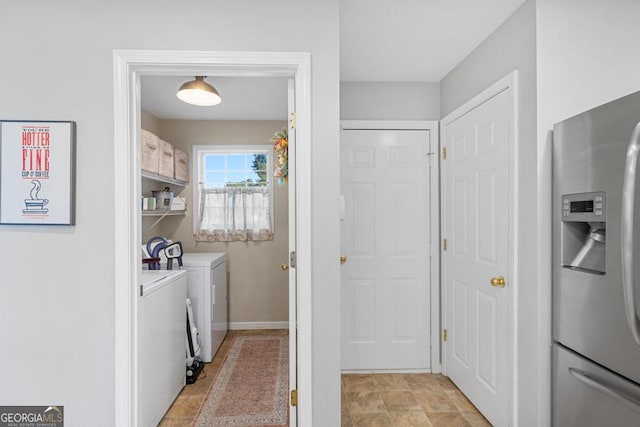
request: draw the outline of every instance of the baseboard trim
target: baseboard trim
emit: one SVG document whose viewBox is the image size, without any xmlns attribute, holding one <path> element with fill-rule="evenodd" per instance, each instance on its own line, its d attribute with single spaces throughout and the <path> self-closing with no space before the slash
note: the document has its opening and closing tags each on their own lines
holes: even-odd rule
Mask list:
<svg viewBox="0 0 640 427">
<path fill-rule="evenodd" d="M 289 329 L 289 321 L 274 321 L 272 322 L 228 322 L 229 330 L 240 330 L 263 329 Z"/>
</svg>

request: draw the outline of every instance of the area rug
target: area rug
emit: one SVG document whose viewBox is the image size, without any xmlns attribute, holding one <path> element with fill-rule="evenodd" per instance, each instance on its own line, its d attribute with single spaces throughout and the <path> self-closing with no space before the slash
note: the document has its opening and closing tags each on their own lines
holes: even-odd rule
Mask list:
<svg viewBox="0 0 640 427">
<path fill-rule="evenodd" d="M 196 418 L 193 425 L 197 427 L 214 426 L 252 427 L 257 426 L 287 426 L 289 410 L 288 393 L 288 374 L 289 370 L 288 355 L 288 336 L 238 336 L 234 340 L 223 364 L 220 369 Z"/>
</svg>

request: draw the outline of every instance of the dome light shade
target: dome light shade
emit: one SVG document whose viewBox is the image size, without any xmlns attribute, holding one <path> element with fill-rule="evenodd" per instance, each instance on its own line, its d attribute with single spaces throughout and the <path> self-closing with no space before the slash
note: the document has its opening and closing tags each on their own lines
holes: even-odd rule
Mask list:
<svg viewBox="0 0 640 427">
<path fill-rule="evenodd" d="M 179 89 L 176 95 L 182 101 L 189 104 L 200 106 L 211 106 L 219 104 L 221 102 L 221 98 L 216 89 L 212 86 L 204 81 L 204 76 L 196 76 L 194 80 L 184 83 Z"/>
</svg>

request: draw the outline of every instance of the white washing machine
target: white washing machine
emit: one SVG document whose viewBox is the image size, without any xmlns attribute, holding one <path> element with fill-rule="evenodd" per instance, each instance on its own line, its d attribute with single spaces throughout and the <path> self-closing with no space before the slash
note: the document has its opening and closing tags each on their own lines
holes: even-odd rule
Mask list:
<svg viewBox="0 0 640 427">
<path fill-rule="evenodd" d="M 139 293 L 140 297 L 138 318 L 139 336 L 138 344 L 139 370 L 139 415 L 138 426 L 154 426 L 158 424 L 184 386 L 186 374 L 185 363 L 185 338 L 186 324 L 185 307 L 187 280 L 187 274 L 183 271 L 142 271 Z"/>
<path fill-rule="evenodd" d="M 228 331 L 227 273 L 226 268 L 226 253 L 183 253 L 183 269 L 187 271 L 187 295 L 191 300 L 195 322 L 198 329 L 202 351 L 201 356 L 204 362 L 211 362 Z"/>
</svg>

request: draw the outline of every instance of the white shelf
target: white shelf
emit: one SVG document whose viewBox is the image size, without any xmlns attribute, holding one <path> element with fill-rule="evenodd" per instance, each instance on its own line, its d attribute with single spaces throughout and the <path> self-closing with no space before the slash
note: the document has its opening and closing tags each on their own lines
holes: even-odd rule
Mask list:
<svg viewBox="0 0 640 427">
<path fill-rule="evenodd" d="M 147 229 L 145 233 L 149 231 L 167 216 L 183 216 L 186 214 L 186 210 L 156 209 L 158 210 L 142 210 L 141 215 L 144 217 L 158 217 Z M 184 187 L 188 186 L 188 182 L 174 179 L 142 170 L 141 173 L 141 178 L 166 184 L 170 184 Z"/>
<path fill-rule="evenodd" d="M 142 178 L 144 178 L 155 181 L 163 183 L 171 184 L 180 186 L 185 187 L 188 185 L 188 182 L 174 179 L 142 170 L 141 173 Z"/>
<path fill-rule="evenodd" d="M 145 217 L 150 216 L 148 217 L 159 216 L 177 216 L 184 215 L 186 214 L 186 210 L 143 210 L 142 212 L 142 216 Z"/>
</svg>

